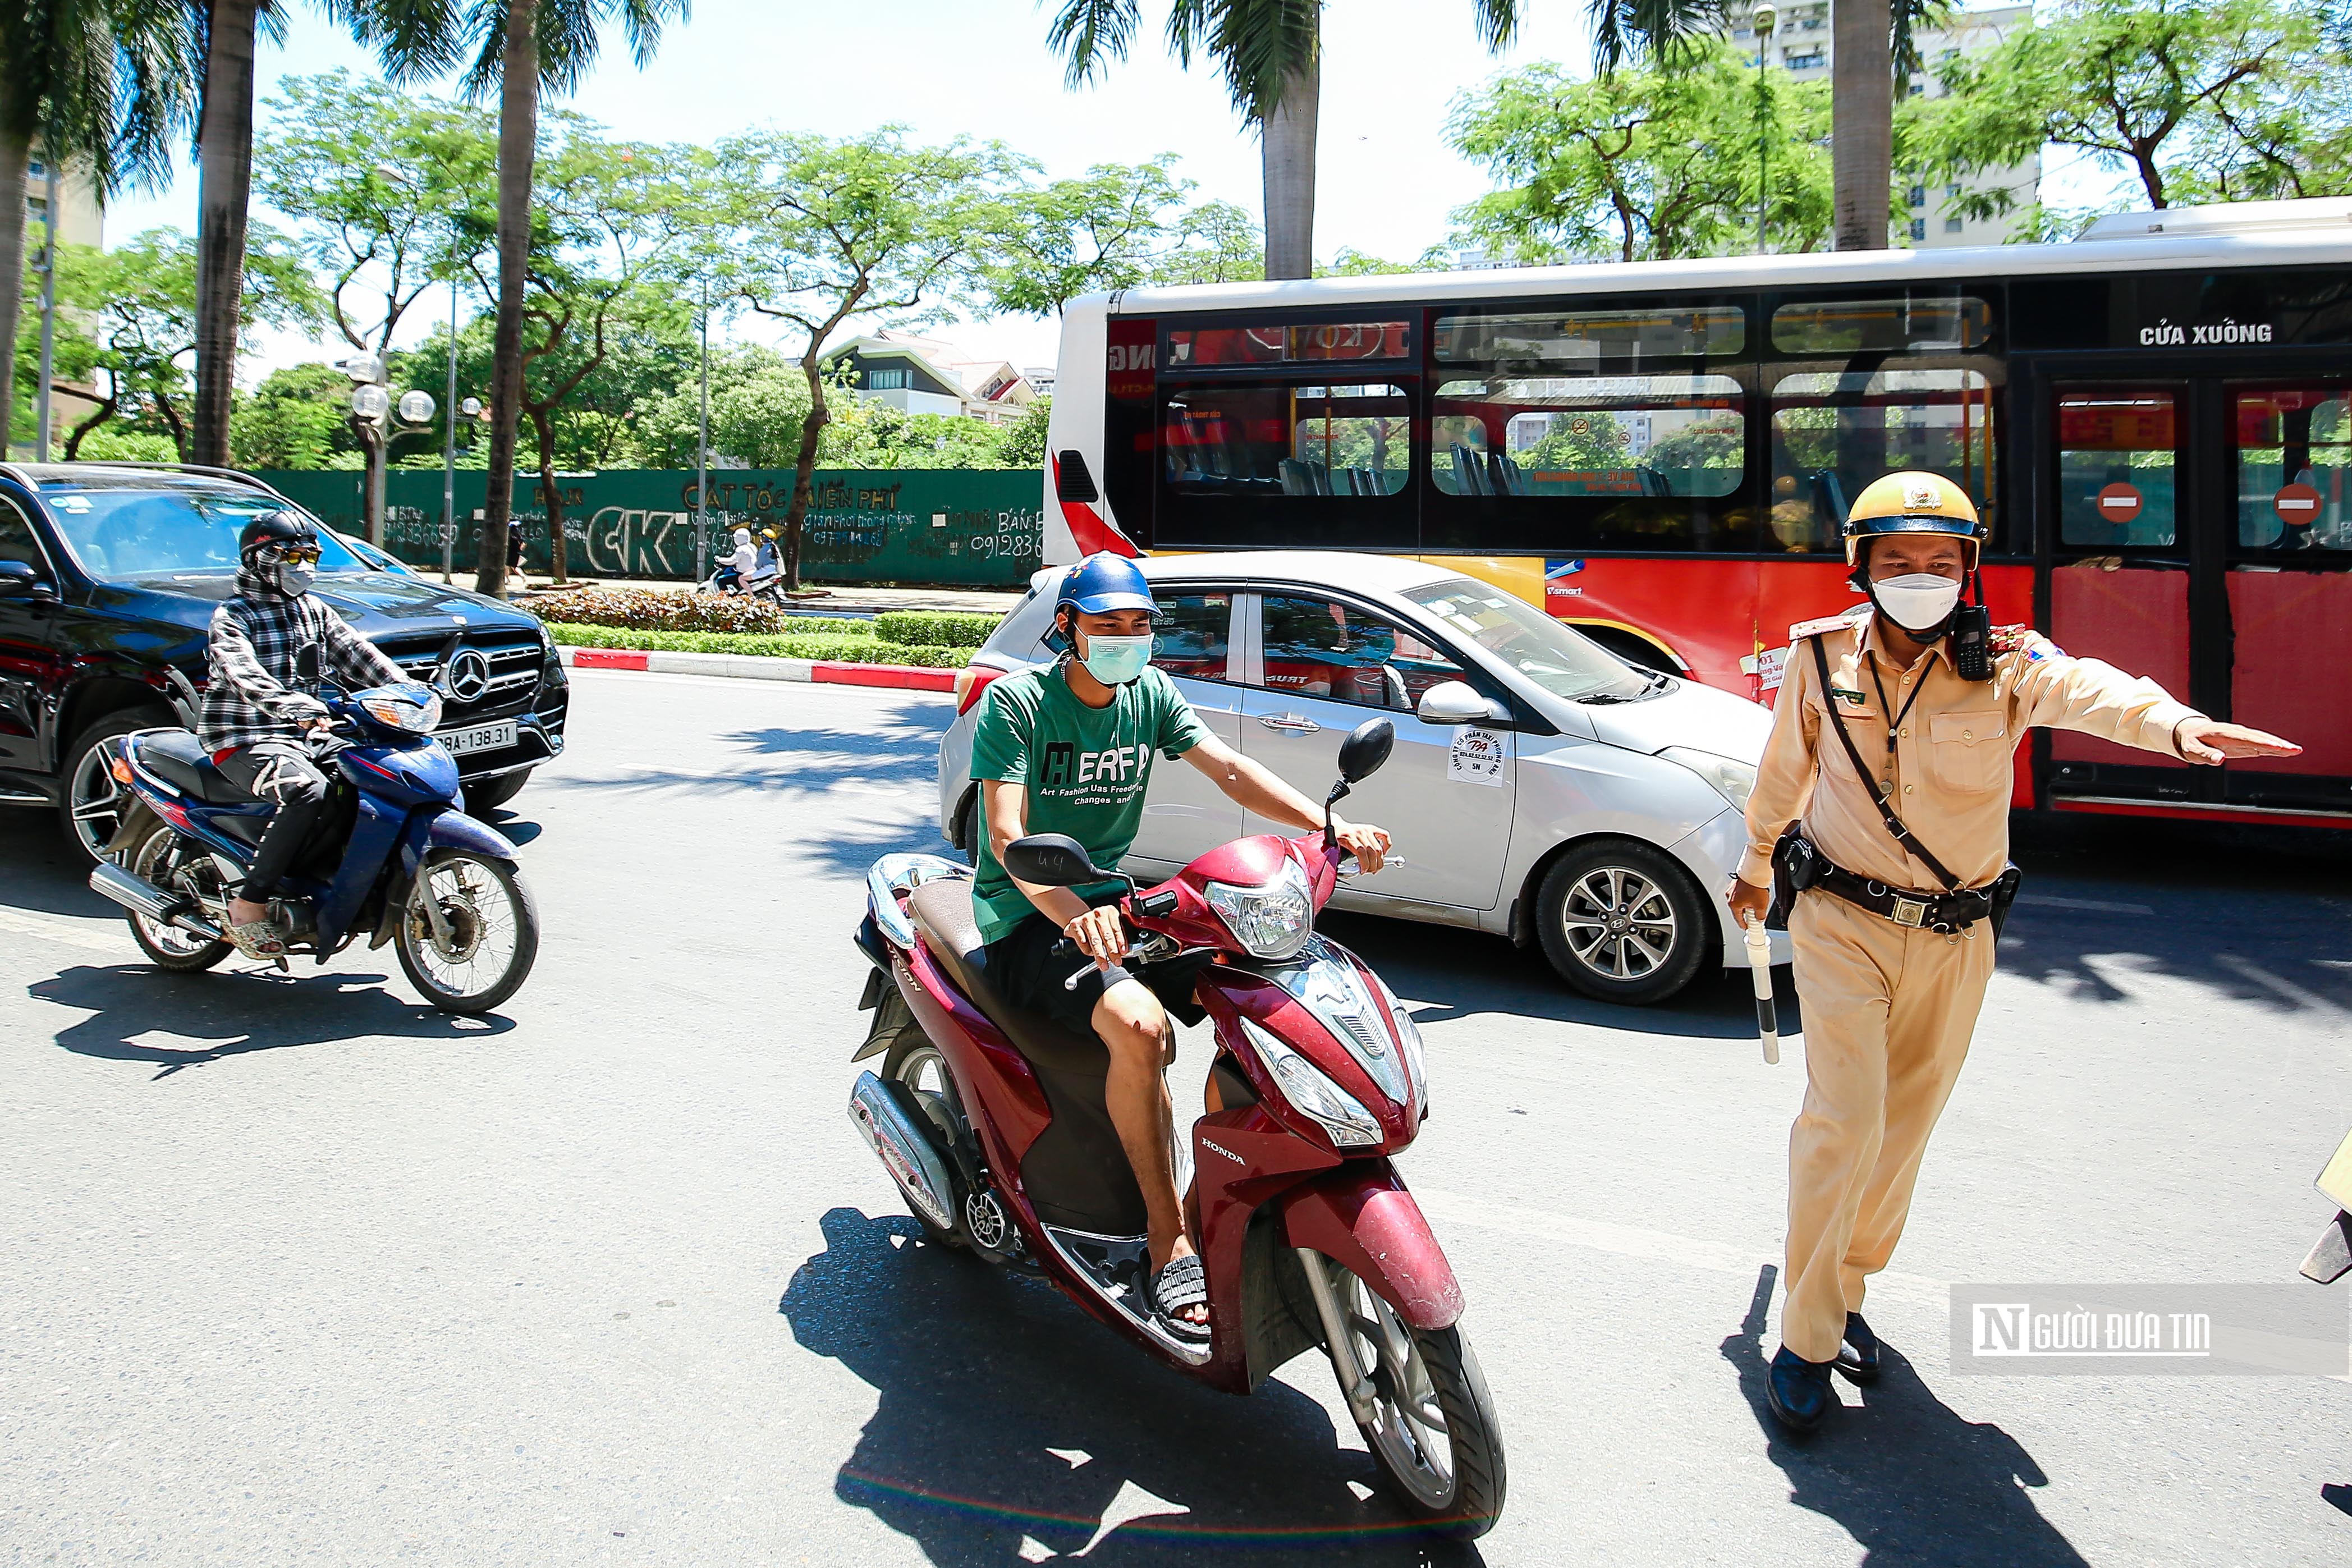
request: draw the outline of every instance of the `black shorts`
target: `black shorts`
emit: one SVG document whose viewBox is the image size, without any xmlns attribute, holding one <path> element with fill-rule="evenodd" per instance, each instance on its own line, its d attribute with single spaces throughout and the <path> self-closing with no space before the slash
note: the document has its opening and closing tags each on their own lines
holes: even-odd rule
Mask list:
<svg viewBox="0 0 2352 1568">
<path fill-rule="evenodd" d="M 1097 968 L 1046 915 L 1034 913 L 985 949 L 987 972 L 1001 994 L 1014 1006 L 1046 1016 L 1061 1027 L 1086 1037 L 1095 1035 L 1091 1014 L 1109 985 L 1135 978 L 1151 991 L 1170 1015 L 1187 1026 L 1199 1023 L 1206 1014 L 1192 998 L 1200 961 L 1188 958 L 1129 969 L 1116 963 L 1107 971 Z M 1083 964 L 1086 973 L 1073 987 L 1064 984 Z"/>
</svg>

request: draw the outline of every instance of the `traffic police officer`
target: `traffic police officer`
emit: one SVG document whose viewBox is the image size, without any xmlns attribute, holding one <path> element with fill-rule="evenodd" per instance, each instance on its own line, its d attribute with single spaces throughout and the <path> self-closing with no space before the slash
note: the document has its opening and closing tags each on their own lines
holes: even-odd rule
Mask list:
<svg viewBox="0 0 2352 1568">
<path fill-rule="evenodd" d="M 1843 527 L 1847 563 L 1869 605 L 1794 627 L 1771 731 L 1746 814 L 1749 843 L 1727 900 L 1741 922 L 1769 907 L 1776 844 L 1801 815 L 1780 865 L 1798 891 L 1787 917 L 1805 1025 L 1808 1089 L 1792 1133 L 1781 1344 L 1769 1370 L 1768 1400 L 1776 1417 L 1794 1431 L 1811 1430 L 1832 1405 L 1831 1366 L 1863 1383 L 1877 1374 L 1877 1342 L 1859 1313 L 1867 1277 L 1886 1266 L 1904 1225 L 1927 1141 L 1957 1079 L 1994 962 L 1993 913 L 2016 886 L 2005 874 L 2013 752 L 2032 724 L 2065 728 L 2200 764 L 2300 750 L 2273 736 L 2207 719 L 2146 681 L 2095 659 L 2074 658 L 2023 627 L 1982 635 L 1982 609 L 1960 604 L 1986 533 L 1966 492 L 1939 475 L 1914 472 L 1884 477 L 1860 493 Z M 1955 623 L 1978 636 L 1952 638 Z"/>
</svg>

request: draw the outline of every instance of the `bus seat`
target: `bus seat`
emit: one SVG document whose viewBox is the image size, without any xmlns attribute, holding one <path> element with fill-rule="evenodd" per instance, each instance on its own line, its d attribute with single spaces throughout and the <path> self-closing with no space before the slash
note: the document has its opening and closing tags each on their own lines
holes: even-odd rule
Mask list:
<svg viewBox="0 0 2352 1568">
<path fill-rule="evenodd" d="M 1283 494 L 1293 496 L 1303 496 L 1314 493 L 1313 487 L 1307 472 L 1307 465 L 1303 459 L 1283 458 L 1278 461 L 1277 468 Z"/>
<path fill-rule="evenodd" d="M 1487 479 L 1484 465 L 1467 445 L 1456 443 L 1451 449 L 1459 493 L 1473 495 L 1490 495 L 1494 492 Z"/>
<path fill-rule="evenodd" d="M 1502 495 L 1523 496 L 1528 493 L 1523 471 L 1515 460 L 1500 451 L 1492 451 L 1487 456 L 1494 492 Z"/>
<path fill-rule="evenodd" d="M 1812 486 L 1817 512 L 1825 513 L 1830 534 L 1834 537 L 1842 529 L 1849 510 L 1839 476 L 1833 471 L 1822 471 L 1813 476 Z"/>
<path fill-rule="evenodd" d="M 1642 495 L 1655 497 L 1666 497 L 1672 494 L 1671 486 L 1664 474 L 1648 464 L 1636 464 L 1636 469 Z"/>
</svg>

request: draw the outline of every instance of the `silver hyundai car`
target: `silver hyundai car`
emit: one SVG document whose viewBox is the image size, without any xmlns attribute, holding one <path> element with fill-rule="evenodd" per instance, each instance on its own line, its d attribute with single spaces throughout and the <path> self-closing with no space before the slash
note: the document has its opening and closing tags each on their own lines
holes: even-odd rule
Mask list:
<svg viewBox="0 0 2352 1568">
<path fill-rule="evenodd" d="M 1339 908 L 1473 929 L 1537 945 L 1569 984 L 1598 999 L 1642 1005 L 1672 996 L 1710 963 L 1744 966 L 1746 952 L 1721 898 L 1746 841 L 1742 813 L 1770 722 L 1768 710 L 1739 697 L 1633 666 L 1501 588 L 1405 558 L 1320 551 L 1215 553 L 1143 559 L 1161 616 L 1156 659 L 1217 737 L 1318 800 L 1335 773 L 1338 742 L 1369 716 L 1388 716 L 1397 735 L 1391 761 L 1356 790 L 1347 812 L 1392 831 L 1397 859 L 1336 894 Z M 1027 599 L 999 626 L 956 683 L 958 715 L 943 742 L 939 766 L 940 829 L 959 849 L 972 850 L 977 812 L 969 763 L 982 697 L 994 678 L 1056 658 L 1052 612 L 1063 568 L 1034 574 Z M 1275 827 L 1245 815 L 1196 769 L 1157 767 L 1128 870 L 1156 880 L 1220 843 Z M 1786 933 L 1774 933 L 1775 962 L 1787 961 Z"/>
</svg>

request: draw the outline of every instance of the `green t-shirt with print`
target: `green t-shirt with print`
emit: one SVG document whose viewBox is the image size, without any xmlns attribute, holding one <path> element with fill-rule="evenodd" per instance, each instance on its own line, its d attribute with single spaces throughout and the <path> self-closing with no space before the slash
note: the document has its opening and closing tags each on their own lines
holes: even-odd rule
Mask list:
<svg viewBox="0 0 2352 1568">
<path fill-rule="evenodd" d="M 1025 832 L 1066 834 L 1085 847 L 1097 866 L 1115 868 L 1129 850 L 1138 833 L 1155 752 L 1178 759 L 1210 734 L 1162 670 L 1148 667 L 1141 678 L 1118 689 L 1111 704 L 1097 710 L 1079 701 L 1057 664 L 999 679 L 988 688 L 974 738 L 971 773 L 975 781 L 1003 781 L 1025 786 Z M 1035 910 L 993 854 L 983 797 L 976 837 L 978 871 L 972 898 L 983 942 L 996 942 Z M 1117 884 L 1108 882 L 1076 889 L 1083 897 L 1106 890 Z"/>
</svg>

